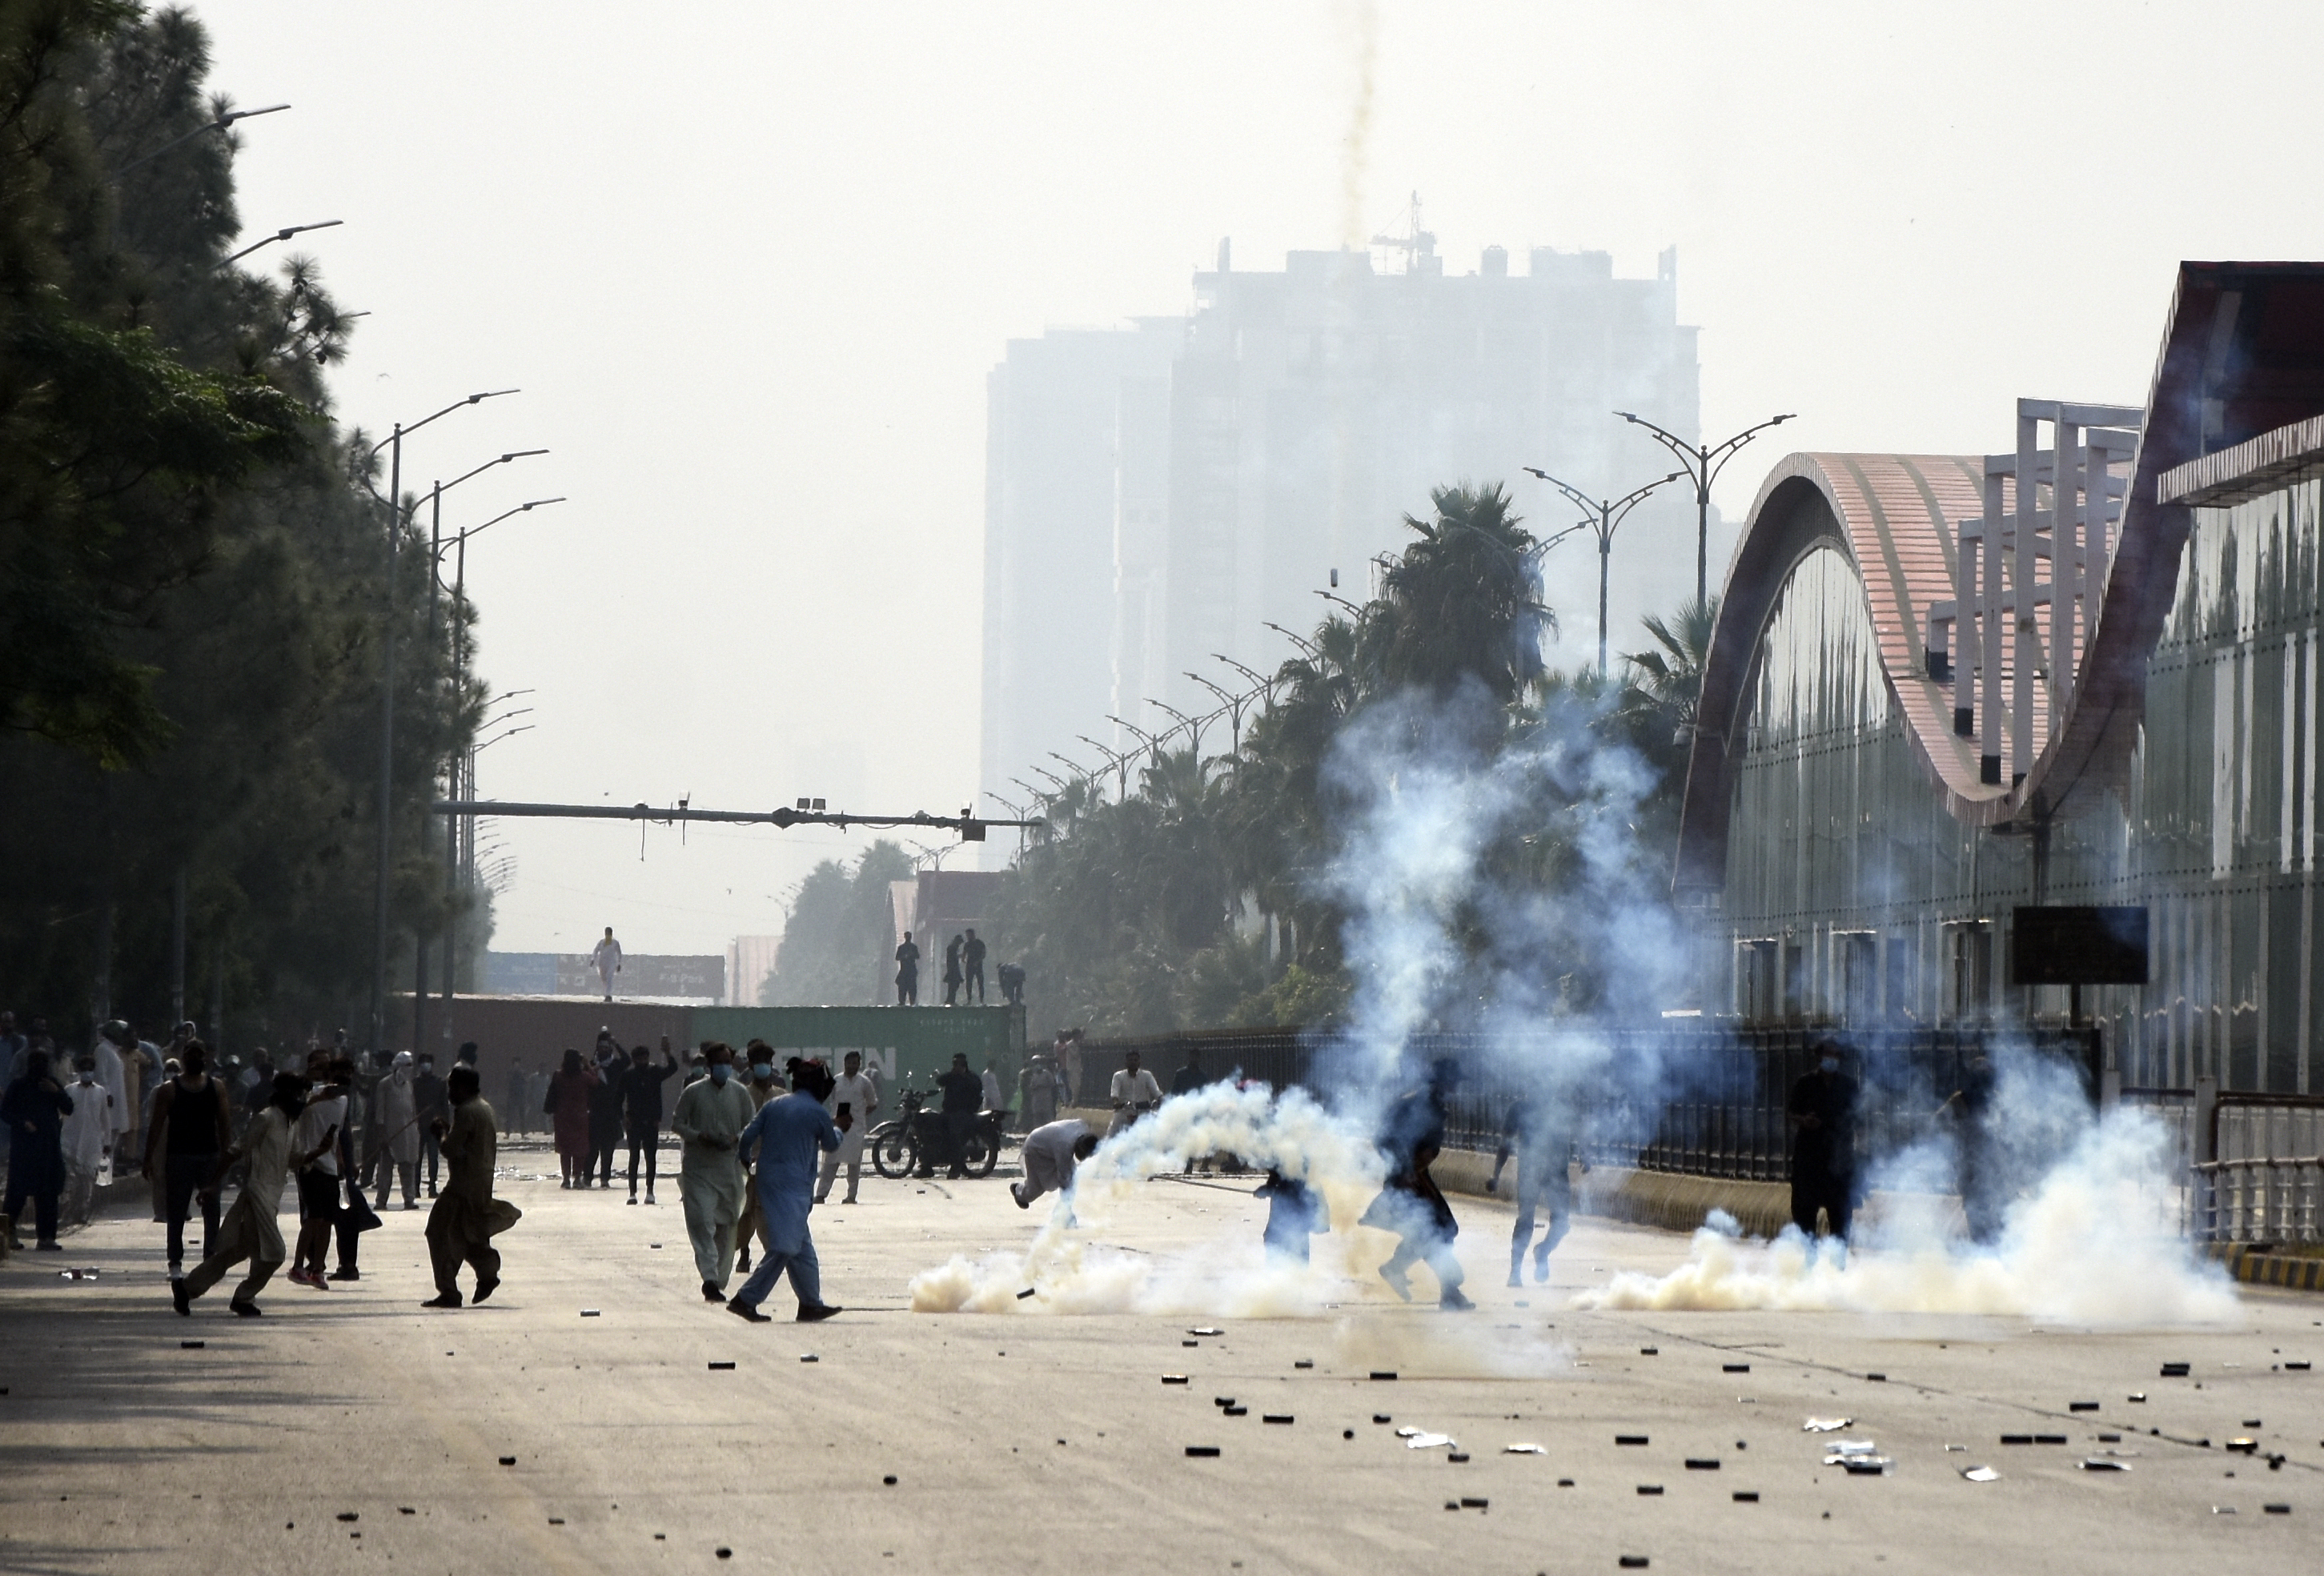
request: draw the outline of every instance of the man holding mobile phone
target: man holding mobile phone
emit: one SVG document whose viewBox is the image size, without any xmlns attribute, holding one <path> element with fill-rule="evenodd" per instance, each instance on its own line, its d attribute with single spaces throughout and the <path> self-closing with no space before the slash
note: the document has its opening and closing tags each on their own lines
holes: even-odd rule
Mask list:
<svg viewBox="0 0 2324 1576">
<path fill-rule="evenodd" d="M 849 1184 L 843 1203 L 856 1203 L 865 1141 L 880 1103 L 877 1086 L 862 1071 L 862 1054 L 850 1050 L 843 1060 L 843 1074 L 834 1082 L 830 1095 L 825 1103 L 843 1134 L 841 1145 L 823 1157 L 814 1202 L 826 1202 L 841 1164 L 846 1164 Z"/>
</svg>

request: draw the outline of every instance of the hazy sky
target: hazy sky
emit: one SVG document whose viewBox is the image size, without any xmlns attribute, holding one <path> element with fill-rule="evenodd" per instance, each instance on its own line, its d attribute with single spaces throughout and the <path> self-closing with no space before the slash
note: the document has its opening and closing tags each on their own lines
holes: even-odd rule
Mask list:
<svg viewBox="0 0 2324 1576">
<path fill-rule="evenodd" d="M 487 797 L 756 808 L 815 793 L 868 810 L 956 809 L 976 782 L 984 378 L 1009 337 L 1188 309 L 1191 276 L 1230 235 L 1240 268 L 1391 227 L 1416 188 L 1451 272 L 1471 271 L 1483 244 L 1606 249 L 1628 276 L 1679 246 L 1682 320 L 1701 325 L 1704 419 L 1713 436 L 1783 410 L 1802 417 L 1728 471 L 1719 502 L 1735 516 L 1789 447 L 1980 452 L 2008 445 L 2016 395 L 2143 402 L 2177 259 L 2324 256 L 2307 95 L 2273 63 L 2318 56 L 2324 7 L 2310 5 L 738 5 L 210 0 L 216 85 L 242 103 L 296 106 L 243 128 L 241 215 L 249 231 L 339 218 L 308 246 L 347 308 L 368 310 L 337 386 L 344 419 L 383 430 L 481 388 L 525 392 L 443 420 L 407 447 L 407 489 L 513 447 L 551 447 L 451 494 L 449 525 L 553 493 L 573 502 L 500 525 L 469 553 L 484 670 L 538 725 L 482 757 Z M 782 897 L 811 863 L 861 839 L 767 829 L 647 833 L 628 825 L 503 822 L 517 871 L 494 945 L 507 950 L 580 950 L 608 923 L 634 952 L 717 952 L 733 934 L 779 930 Z"/>
</svg>

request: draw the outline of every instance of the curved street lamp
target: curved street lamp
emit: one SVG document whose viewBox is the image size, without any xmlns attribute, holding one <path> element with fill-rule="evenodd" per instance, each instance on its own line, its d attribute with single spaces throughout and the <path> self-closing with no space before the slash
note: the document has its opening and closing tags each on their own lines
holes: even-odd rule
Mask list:
<svg viewBox="0 0 2324 1576">
<path fill-rule="evenodd" d="M 1655 490 L 1685 474 L 1677 472 L 1637 488 L 1618 501 L 1593 500 L 1578 488 L 1536 467 L 1526 466 L 1527 472 L 1556 488 L 1591 517 L 1581 522 L 1597 534 L 1600 558 L 1600 578 L 1598 603 L 1599 670 L 1601 679 L 1608 671 L 1608 592 L 1612 537 L 1627 515 Z M 1553 541 L 1582 527 L 1576 526 L 1560 533 Z"/>
<path fill-rule="evenodd" d="M 1780 414 L 1732 436 L 1717 446 L 1690 445 L 1661 426 L 1628 411 L 1615 411 L 1628 422 L 1642 427 L 1682 461 L 1683 474 L 1695 484 L 1698 509 L 1697 603 L 1707 606 L 1707 518 L 1710 489 L 1714 479 L 1728 460 L 1757 434 L 1795 418 L 1796 413 Z"/>
</svg>

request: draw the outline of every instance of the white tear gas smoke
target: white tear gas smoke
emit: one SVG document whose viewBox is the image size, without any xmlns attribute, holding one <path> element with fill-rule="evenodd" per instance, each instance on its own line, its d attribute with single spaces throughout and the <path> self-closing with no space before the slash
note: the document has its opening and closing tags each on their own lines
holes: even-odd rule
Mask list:
<svg viewBox="0 0 2324 1576">
<path fill-rule="evenodd" d="M 1952 1144 L 1937 1139 L 1908 1150 L 1880 1173 L 1898 1206 L 1858 1233 L 1859 1249 L 1820 1251 L 1794 1225 L 1771 1242 L 1746 1240 L 1723 1212 L 1696 1233 L 1689 1262 L 1662 1277 L 1626 1271 L 1573 1300 L 1578 1308 L 1766 1309 L 2020 1315 L 2095 1326 L 2216 1322 L 2235 1316 L 2236 1295 L 2220 1267 L 2195 1257 L 2177 1232 L 2178 1201 L 2165 1181 L 2170 1135 L 2152 1113 L 2128 1107 L 2095 1120 L 2036 1087 L 2045 1076 L 2027 1057 L 2013 1057 L 2024 1076 L 2003 1078 L 2003 1100 L 2017 1095 L 2027 1119 L 2004 1122 L 2011 1139 L 2062 1125 L 2077 1129 L 2054 1153 L 2058 1163 L 2035 1171 L 2029 1191 L 2006 1205 L 2000 1234 L 1988 1247 L 1956 1236 L 1950 1199 L 1924 1188 L 1945 1184 L 1929 1173 L 1953 1164 Z"/>
<path fill-rule="evenodd" d="M 1149 1178 L 1185 1169 L 1191 1158 L 1223 1153 L 1307 1184 L 1323 1198 L 1335 1229 L 1350 1227 L 1379 1187 L 1384 1168 L 1366 1130 L 1325 1110 L 1302 1091 L 1218 1083 L 1167 1101 L 1148 1118 L 1105 1139 L 1077 1169 L 1071 1193 L 1058 1202 L 1024 1253 L 996 1253 L 973 1261 L 959 1256 L 910 1282 L 912 1305 L 917 1312 L 1143 1313 L 1230 1316 L 1313 1314 L 1345 1295 L 1346 1256 L 1361 1249 L 1335 1232 L 1341 1265 L 1268 1261 L 1255 1235 L 1169 1259 L 1110 1248 L 1069 1232 L 1067 1221 L 1099 1225 Z"/>
</svg>

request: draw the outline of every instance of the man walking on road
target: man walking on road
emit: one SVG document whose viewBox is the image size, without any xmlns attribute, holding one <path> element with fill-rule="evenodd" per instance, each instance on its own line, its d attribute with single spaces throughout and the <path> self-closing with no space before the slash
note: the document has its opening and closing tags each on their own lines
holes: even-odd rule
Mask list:
<svg viewBox="0 0 2324 1576">
<path fill-rule="evenodd" d="M 290 1154 L 291 1125 L 303 1110 L 307 1083 L 298 1074 L 286 1072 L 274 1075 L 269 1100 L 247 1123 L 240 1139 L 220 1155 L 212 1174 L 201 1184 L 206 1203 L 214 1208 L 224 1177 L 237 1157 L 248 1161 L 244 1181 L 234 1207 L 225 1214 L 216 1247 L 189 1275 L 171 1283 L 172 1300 L 180 1315 L 190 1314 L 192 1302 L 210 1290 L 233 1266 L 247 1260 L 252 1266 L 235 1290 L 228 1306 L 238 1315 L 257 1316 L 263 1312 L 254 1300 L 288 1255 L 276 1220 L 288 1175 L 315 1156 Z"/>
<path fill-rule="evenodd" d="M 1379 1143 L 1390 1170 L 1383 1188 L 1360 1222 L 1397 1233 L 1400 1243 L 1378 1272 L 1400 1298 L 1410 1301 L 1407 1270 L 1415 1261 L 1425 1261 L 1438 1277 L 1441 1309 L 1465 1312 L 1476 1305 L 1459 1290 L 1464 1275 L 1452 1250 L 1458 1223 L 1429 1169 L 1443 1147 L 1447 1103 L 1462 1080 L 1457 1060 L 1446 1055 L 1433 1064 L 1428 1086 L 1405 1094 L 1390 1107 Z"/>
<path fill-rule="evenodd" d="M 447 1081 L 447 1097 L 453 1109 L 448 1123 L 439 1121 L 441 1147 L 448 1167 L 447 1185 L 431 1211 L 425 1232 L 438 1295 L 422 1306 L 457 1309 L 463 1303 L 456 1275 L 465 1262 L 475 1276 L 473 1301 L 484 1302 L 501 1282 L 502 1258 L 488 1240 L 517 1223 L 521 1212 L 492 1195 L 497 1133 L 493 1111 L 481 1098 L 479 1080 L 472 1068 L 456 1066 Z"/>
<path fill-rule="evenodd" d="M 862 1073 L 862 1053 L 850 1050 L 843 1061 L 843 1075 L 835 1081 L 825 1102 L 844 1137 L 841 1144 L 824 1157 L 814 1196 L 815 1203 L 825 1203 L 842 1163 L 847 1166 L 848 1184 L 843 1203 L 857 1203 L 863 1147 L 872 1125 L 872 1115 L 880 1107 L 877 1085 Z"/>
<path fill-rule="evenodd" d="M 966 1054 L 954 1053 L 950 1069 L 936 1079 L 941 1092 L 940 1115 L 950 1164 L 949 1178 L 957 1179 L 965 1176 L 966 1143 L 973 1131 L 983 1103 L 983 1081 L 969 1068 Z M 918 1175 L 932 1176 L 935 1157 L 924 1157 Z"/>
<path fill-rule="evenodd" d="M 374 1095 L 378 1176 L 375 1209 L 386 1208 L 392 1182 L 400 1175 L 406 1211 L 416 1210 L 420 1146 L 418 1093 L 412 1069 L 415 1059 L 410 1052 L 397 1052 L 389 1075 L 376 1084 Z"/>
<path fill-rule="evenodd" d="M 1826 1040 L 1820 1045 L 1817 1068 L 1795 1081 L 1787 1103 L 1787 1116 L 1794 1131 L 1792 1163 L 1792 1210 L 1794 1221 L 1803 1234 L 1820 1246 L 1818 1213 L 1823 1213 L 1831 1239 L 1836 1239 L 1844 1256 L 1855 1195 L 1854 1130 L 1858 1084 L 1842 1072 L 1839 1045 Z"/>
<path fill-rule="evenodd" d="M 727 1045 L 715 1042 L 703 1048 L 708 1075 L 680 1092 L 671 1124 L 682 1145 L 680 1187 L 686 1223 L 706 1301 L 725 1302 L 724 1287 L 732 1276 L 744 1181 L 737 1147 L 741 1134 L 754 1118 L 752 1097 L 733 1077 L 733 1051 Z"/>
<path fill-rule="evenodd" d="M 433 1057 L 424 1053 L 420 1056 L 412 1083 L 420 1148 L 417 1169 L 423 1171 L 426 1194 L 431 1199 L 438 1196 L 440 1165 L 440 1151 L 435 1123 L 439 1117 L 448 1121 L 450 1109 L 446 1095 L 444 1080 L 435 1074 Z"/>
<path fill-rule="evenodd" d="M 1514 1101 L 1507 1114 L 1486 1193 L 1497 1194 L 1502 1170 L 1515 1149 L 1518 1159 L 1514 1201 L 1517 1212 L 1512 1237 L 1508 1286 L 1521 1286 L 1523 1261 L 1529 1246 L 1534 1253 L 1536 1283 L 1547 1282 L 1549 1255 L 1570 1231 L 1572 1205 L 1570 1167 L 1575 1147 L 1572 1108 L 1561 1099 L 1528 1093 Z M 1547 1230 L 1537 1244 L 1532 1241 L 1537 1208 L 1550 1213 Z"/>
<path fill-rule="evenodd" d="M 794 1075 L 794 1092 L 762 1106 L 740 1136 L 739 1153 L 745 1162 L 756 1160 L 760 1203 L 768 1223 L 768 1249 L 759 1267 L 729 1304 L 729 1311 L 752 1323 L 768 1322 L 758 1307 L 787 1270 L 798 1301 L 798 1322 L 812 1323 L 828 1318 L 841 1310 L 821 1301 L 818 1263 L 807 1224 L 819 1151 L 834 1151 L 842 1140 L 842 1130 L 824 1104 L 835 1083 L 826 1067 L 819 1061 L 800 1062 Z"/>
<path fill-rule="evenodd" d="M 199 1040 L 189 1040 L 179 1049 L 180 1074 L 159 1087 L 146 1141 L 145 1175 L 163 1178 L 168 1272 L 173 1279 L 182 1274 L 184 1229 L 199 1190 L 214 1169 L 219 1154 L 233 1145 L 227 1092 L 220 1081 L 207 1074 L 208 1049 Z M 200 1203 L 203 1220 L 202 1258 L 215 1251 L 220 1222 L 217 1199 L 214 1194 Z"/>
<path fill-rule="evenodd" d="M 71 1112 L 63 1119 L 60 1136 L 66 1175 L 60 1217 L 63 1224 L 85 1224 L 89 1220 L 97 1177 L 112 1147 L 110 1093 L 96 1080 L 94 1058 L 85 1054 L 77 1059 L 77 1079 L 65 1089 L 74 1103 Z"/>
<path fill-rule="evenodd" d="M 338 1156 L 349 1110 L 348 1086 L 337 1081 L 329 1050 L 318 1047 L 309 1055 L 309 1074 L 318 1085 L 311 1092 L 292 1136 L 291 1144 L 305 1158 L 297 1173 L 301 1224 L 288 1279 L 318 1291 L 331 1289 L 324 1276 L 323 1258 L 340 1210 L 341 1178 Z"/>
</svg>

